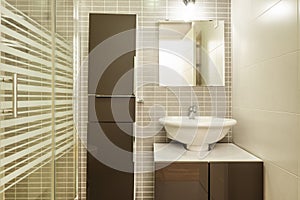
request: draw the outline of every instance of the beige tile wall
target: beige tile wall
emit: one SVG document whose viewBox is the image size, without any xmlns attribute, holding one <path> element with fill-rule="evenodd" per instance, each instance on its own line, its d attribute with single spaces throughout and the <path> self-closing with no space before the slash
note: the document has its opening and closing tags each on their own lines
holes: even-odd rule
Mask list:
<svg viewBox="0 0 300 200">
<path fill-rule="evenodd" d="M 231 16 L 230 12 L 231 6 L 230 0 L 196 0 L 195 8 L 191 11 L 187 11 L 181 0 L 118 0 L 114 1 L 102 0 L 80 0 L 80 23 L 81 47 L 80 90 L 79 131 L 82 144 L 80 151 L 80 178 L 80 199 L 85 199 L 86 169 L 86 151 L 84 144 L 86 141 L 87 125 L 87 82 L 88 28 L 88 16 L 89 12 L 109 13 L 130 13 L 137 14 L 138 18 L 138 29 L 139 29 L 137 45 L 139 49 L 137 53 L 138 64 L 136 69 L 137 73 L 137 87 L 136 96 L 144 98 L 144 104 L 137 104 L 137 137 L 136 142 L 138 154 L 136 165 L 139 172 L 136 177 L 137 182 L 136 187 L 136 199 L 141 200 L 153 199 L 154 192 L 153 169 L 153 142 L 168 142 L 164 131 L 158 122 L 158 118 L 164 114 L 173 115 L 187 115 L 187 108 L 192 104 L 199 104 L 200 115 L 213 115 L 231 117 Z M 193 19 L 214 19 L 225 20 L 225 48 L 226 60 L 225 65 L 226 83 L 226 87 L 174 87 L 170 88 L 158 87 L 158 20 L 173 19 L 184 20 L 187 14 Z M 231 140 L 231 133 L 224 141 L 227 142 Z M 151 49 L 142 49 L 146 46 L 151 46 Z"/>
<path fill-rule="evenodd" d="M 264 182 L 265 188 L 265 200 L 300 200 L 299 186 L 300 160 L 300 92 L 299 77 L 300 69 L 299 60 L 300 56 L 299 49 L 299 0 L 270 0 L 266 1 L 252 0 L 248 0 L 242 1 L 235 0 L 232 2 L 233 26 L 233 117 L 237 119 L 238 123 L 234 128 L 233 133 L 233 141 L 237 144 L 260 157 L 264 160 L 265 176 Z"/>
</svg>

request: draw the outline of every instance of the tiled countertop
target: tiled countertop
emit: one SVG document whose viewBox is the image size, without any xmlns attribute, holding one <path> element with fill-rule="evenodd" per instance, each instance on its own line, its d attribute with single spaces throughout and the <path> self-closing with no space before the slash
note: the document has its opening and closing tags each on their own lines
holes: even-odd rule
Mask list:
<svg viewBox="0 0 300 200">
<path fill-rule="evenodd" d="M 244 150 L 240 148 L 236 145 L 231 143 L 220 143 L 216 144 L 214 148 L 207 154 L 196 152 L 187 151 L 182 144 L 174 142 L 169 143 L 154 143 L 154 161 L 157 162 L 176 162 L 174 161 L 181 162 L 262 162 L 262 160 Z"/>
</svg>

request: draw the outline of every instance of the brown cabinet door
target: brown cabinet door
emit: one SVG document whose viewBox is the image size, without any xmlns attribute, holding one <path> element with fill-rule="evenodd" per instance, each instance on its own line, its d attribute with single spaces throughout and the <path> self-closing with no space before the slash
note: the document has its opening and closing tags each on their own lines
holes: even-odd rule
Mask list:
<svg viewBox="0 0 300 200">
<path fill-rule="evenodd" d="M 133 195 L 134 197 L 133 191 L 134 179 L 132 173 L 124 172 L 113 168 L 104 164 L 96 158 L 94 156 L 92 153 L 88 152 L 87 155 L 87 164 L 88 162 L 87 171 L 88 169 L 87 178 L 87 199 L 90 200 L 133 200 Z"/>
<path fill-rule="evenodd" d="M 133 146 L 133 123 L 88 123 L 87 150 L 88 150 L 87 163 L 87 194 L 88 200 L 133 200 L 134 180 Z"/>
<path fill-rule="evenodd" d="M 130 97 L 126 98 L 122 97 L 121 98 L 115 97 L 105 97 L 97 98 L 94 96 L 89 96 L 88 99 L 89 104 L 88 109 L 88 118 L 89 122 L 135 122 L 135 97 Z"/>
<path fill-rule="evenodd" d="M 122 14 L 103 14 L 91 13 L 89 19 L 89 70 L 88 93 L 91 94 L 114 95 L 128 95 L 133 94 L 134 84 L 134 60 L 136 45 L 136 15 Z"/>
<path fill-rule="evenodd" d="M 166 163 L 156 163 L 155 182 L 155 200 L 208 200 L 208 163 L 183 163 L 173 163 L 169 165 Z"/>
<path fill-rule="evenodd" d="M 263 200 L 263 165 L 260 161 L 259 163 L 253 162 L 245 162 L 241 163 L 233 162 L 228 163 L 210 163 L 210 200 Z"/>
</svg>

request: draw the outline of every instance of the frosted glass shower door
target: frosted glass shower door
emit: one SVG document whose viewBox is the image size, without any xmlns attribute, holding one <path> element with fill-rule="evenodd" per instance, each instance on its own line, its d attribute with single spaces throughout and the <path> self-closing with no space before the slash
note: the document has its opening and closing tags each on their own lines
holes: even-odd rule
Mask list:
<svg viewBox="0 0 300 200">
<path fill-rule="evenodd" d="M 53 33 L 52 9 L 53 1 L 49 0 L 33 4 L 28 1 L 20 1 L 0 0 L 0 104 L 0 200 L 13 200 L 18 199 L 27 200 L 73 200 L 76 196 L 75 156 L 76 150 L 75 133 L 73 115 L 73 51 L 71 43 L 57 33 Z"/>
<path fill-rule="evenodd" d="M 5 1 L 1 1 L 1 41 L 0 45 L 1 57 L 0 71 L 1 77 L 0 81 L 1 99 L 0 105 L 1 113 L 0 135 L 1 151 L 0 172 L 1 180 L 0 184 L 1 189 L 0 194 L 5 200 L 22 199 L 41 199 L 50 200 L 53 182 L 52 179 L 52 140 L 53 136 L 52 111 L 52 48 L 51 43 L 52 39 L 52 35 L 48 28 L 50 23 L 45 23 L 41 25 L 14 6 Z"/>
<path fill-rule="evenodd" d="M 55 61 L 55 82 L 54 86 L 55 94 L 55 102 L 54 100 L 55 108 L 55 163 L 54 168 L 55 174 L 55 200 L 74 200 L 76 191 L 76 148 L 73 109 L 73 62 L 72 45 L 62 37 L 60 35 L 56 34 L 55 42 L 56 40 Z"/>
</svg>

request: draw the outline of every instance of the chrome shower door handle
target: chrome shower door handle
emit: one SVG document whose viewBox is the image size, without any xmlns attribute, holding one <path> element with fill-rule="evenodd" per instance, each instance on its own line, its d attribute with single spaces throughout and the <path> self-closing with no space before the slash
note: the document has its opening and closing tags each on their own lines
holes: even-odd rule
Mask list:
<svg viewBox="0 0 300 200">
<path fill-rule="evenodd" d="M 12 81 L 13 82 L 12 85 L 13 94 L 12 99 L 12 109 L 13 107 L 12 113 L 14 118 L 16 118 L 18 114 L 18 101 L 17 103 L 18 99 L 17 100 L 18 92 L 18 87 L 17 74 L 15 74 L 17 73 L 13 74 Z"/>
<path fill-rule="evenodd" d="M 1 113 L 5 114 L 9 113 L 12 113 L 13 117 L 16 118 L 18 114 L 18 104 L 17 100 L 18 94 L 18 80 L 17 82 L 18 77 L 16 73 L 14 73 L 11 78 L 4 78 L 0 79 L 0 82 L 12 82 L 12 109 L 7 109 L 1 110 Z"/>
</svg>

